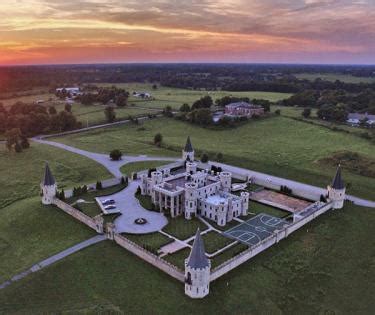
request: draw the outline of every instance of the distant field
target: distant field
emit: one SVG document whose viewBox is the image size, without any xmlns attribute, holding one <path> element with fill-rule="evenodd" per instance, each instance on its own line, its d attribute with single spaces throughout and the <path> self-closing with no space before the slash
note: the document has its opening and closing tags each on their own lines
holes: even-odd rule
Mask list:
<svg viewBox="0 0 375 315">
<path fill-rule="evenodd" d="M 300 79 L 304 79 L 313 81 L 314 80 L 318 78 L 320 78 L 323 80 L 334 82 L 334 81 L 339 80 L 346 83 L 373 83 L 375 82 L 375 78 L 365 77 L 358 77 L 350 75 L 341 74 L 325 73 L 303 73 L 299 74 L 295 74 L 296 77 Z"/>
<path fill-rule="evenodd" d="M 144 154 L 162 156 L 179 156 L 187 136 L 191 136 L 193 145 L 196 149 L 213 153 L 222 152 L 226 162 L 280 176 L 322 186 L 329 184 L 335 172 L 335 168 L 331 166 L 324 166 L 317 163 L 319 159 L 330 156 L 336 152 L 348 149 L 362 154 L 371 158 L 375 157 L 373 146 L 369 141 L 350 134 L 335 132 L 326 128 L 305 123 L 282 116 L 256 121 L 252 121 L 235 129 L 217 130 L 211 130 L 171 119 L 157 119 L 145 122 L 140 130 L 139 126 L 129 125 L 113 128 L 72 135 L 54 139 L 57 141 L 91 151 L 108 152 L 115 147 L 129 154 Z M 344 178 L 352 184 L 351 193 L 355 193 L 372 198 L 375 185 L 375 180 L 344 171 Z M 163 135 L 165 145 L 173 146 L 174 150 L 159 148 L 152 144 L 153 136 L 159 132 Z"/>
<path fill-rule="evenodd" d="M 138 106 L 142 106 L 158 108 L 163 108 L 168 105 L 177 110 L 182 104 L 186 103 L 190 105 L 195 101 L 204 96 L 209 95 L 215 100 L 228 95 L 240 97 L 248 97 L 251 99 L 257 98 L 258 99 L 266 99 L 272 101 L 276 101 L 290 97 L 292 94 L 287 93 L 265 92 L 241 92 L 219 91 L 206 91 L 172 88 L 160 86 L 155 90 L 151 89 L 153 84 L 133 83 L 126 83 L 122 84 L 113 84 L 117 87 L 125 88 L 131 94 L 135 91 L 142 91 L 151 93 L 155 100 L 142 100 L 131 95 L 129 99 L 129 104 L 134 104 Z M 112 86 L 112 84 L 98 84 L 102 86 Z"/>
</svg>

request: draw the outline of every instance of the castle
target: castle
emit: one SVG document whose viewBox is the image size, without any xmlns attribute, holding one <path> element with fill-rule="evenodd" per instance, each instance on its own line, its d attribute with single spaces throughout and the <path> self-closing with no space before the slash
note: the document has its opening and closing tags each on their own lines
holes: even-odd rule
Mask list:
<svg viewBox="0 0 375 315">
<path fill-rule="evenodd" d="M 217 175 L 213 172 L 206 170 L 198 170 L 198 163 L 194 161 L 194 151 L 189 136 L 184 149 L 182 152 L 182 157 L 185 162 L 185 169 L 181 172 L 172 175 L 168 169 L 152 172 L 149 178 L 145 173 L 141 177 L 141 194 L 151 196 L 153 204 L 162 211 L 168 211 L 172 218 L 177 216 L 182 215 L 188 220 L 197 215 L 199 215 L 215 222 L 220 226 L 224 226 L 235 217 L 247 215 L 249 206 L 249 192 L 243 192 L 238 196 L 231 193 L 232 174 L 229 172 L 221 172 Z"/>
</svg>

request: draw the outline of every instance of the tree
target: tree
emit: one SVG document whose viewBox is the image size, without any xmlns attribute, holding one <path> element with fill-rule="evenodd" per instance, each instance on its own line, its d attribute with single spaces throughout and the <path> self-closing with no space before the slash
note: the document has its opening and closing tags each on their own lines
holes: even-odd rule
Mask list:
<svg viewBox="0 0 375 315">
<path fill-rule="evenodd" d="M 109 155 L 111 160 L 116 161 L 121 160 L 122 156 L 122 152 L 120 150 L 116 149 L 115 149 L 111 151 Z"/>
<path fill-rule="evenodd" d="M 116 98 L 115 102 L 118 107 L 123 107 L 127 106 L 128 99 L 128 95 L 125 93 L 121 93 L 123 94 L 118 95 Z"/>
<path fill-rule="evenodd" d="M 15 152 L 19 153 L 22 152 L 22 147 L 20 143 L 18 142 L 17 141 L 14 147 L 15 151 Z"/>
<path fill-rule="evenodd" d="M 157 85 L 158 84 L 153 84 L 152 89 L 155 90 L 158 88 Z"/>
<path fill-rule="evenodd" d="M 5 132 L 6 142 L 6 146 L 9 151 L 11 151 L 14 145 L 15 146 L 19 142 L 21 134 L 21 132 L 19 128 L 14 128 L 9 130 Z M 21 150 L 22 152 L 22 148 L 21 146 Z"/>
<path fill-rule="evenodd" d="M 106 106 L 105 111 L 104 109 L 105 116 L 107 120 L 108 123 L 111 123 L 115 121 L 116 115 L 116 114 L 113 107 L 111 106 Z"/>
<path fill-rule="evenodd" d="M 71 113 L 72 111 L 72 105 L 68 103 L 66 103 L 64 107 L 64 110 L 67 112 Z"/>
<path fill-rule="evenodd" d="M 103 189 L 101 181 L 97 181 L 96 186 L 96 190 L 102 190 Z"/>
<path fill-rule="evenodd" d="M 49 106 L 48 108 L 48 112 L 50 115 L 54 115 L 57 114 L 56 108 L 53 106 Z"/>
<path fill-rule="evenodd" d="M 311 116 L 311 109 L 309 108 L 305 108 L 302 113 L 302 116 L 305 118 L 307 118 Z"/>
<path fill-rule="evenodd" d="M 276 109 L 275 112 L 276 115 L 280 115 L 281 114 L 281 110 L 280 109 Z"/>
<path fill-rule="evenodd" d="M 162 142 L 163 138 L 162 134 L 161 133 L 157 133 L 154 137 L 154 144 L 158 146 L 160 146 Z"/>
<path fill-rule="evenodd" d="M 216 160 L 220 162 L 223 160 L 223 154 L 220 152 L 219 151 L 216 155 Z"/>
<path fill-rule="evenodd" d="M 212 114 L 209 108 L 201 108 L 199 109 L 194 111 L 190 113 L 190 119 L 191 121 L 200 125 L 208 125 L 212 123 Z"/>
<path fill-rule="evenodd" d="M 190 110 L 191 110 L 189 105 L 186 103 L 184 103 L 180 108 L 180 112 L 184 112 L 185 113 L 190 112 Z"/>
<path fill-rule="evenodd" d="M 207 163 L 209 159 L 208 154 L 204 153 L 203 153 L 201 157 L 201 162 L 203 163 Z"/>
<path fill-rule="evenodd" d="M 166 106 L 163 110 L 163 115 L 167 117 L 173 117 L 173 114 L 171 106 L 167 105 L 169 106 Z"/>
<path fill-rule="evenodd" d="M 21 134 L 21 139 L 20 144 L 22 148 L 22 149 L 26 149 L 30 147 L 30 144 L 27 138 L 28 137 L 26 137 L 22 135 Z"/>
<path fill-rule="evenodd" d="M 191 110 L 202 108 L 209 108 L 213 105 L 213 101 L 211 97 L 207 95 L 201 98 L 195 102 L 193 104 L 191 108 L 193 109 Z"/>
</svg>

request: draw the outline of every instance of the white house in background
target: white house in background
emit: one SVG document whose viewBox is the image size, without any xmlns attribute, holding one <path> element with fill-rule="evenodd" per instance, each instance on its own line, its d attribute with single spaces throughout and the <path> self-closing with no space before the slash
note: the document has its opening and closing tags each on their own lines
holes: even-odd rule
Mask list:
<svg viewBox="0 0 375 315">
<path fill-rule="evenodd" d="M 81 94 L 80 89 L 79 87 L 68 87 L 64 88 L 57 88 L 56 90 L 57 94 L 58 92 L 62 92 L 64 90 L 72 96 L 76 96 Z"/>
<path fill-rule="evenodd" d="M 347 119 L 347 123 L 353 126 L 356 126 L 360 124 L 361 122 L 362 121 L 367 118 L 366 124 L 370 126 L 375 126 L 375 115 L 370 115 L 366 113 L 365 114 L 355 113 L 349 113 Z"/>
<path fill-rule="evenodd" d="M 144 98 L 148 99 L 152 97 L 152 95 L 150 93 L 146 92 L 142 92 L 134 91 L 133 94 L 134 97 L 143 98 Z"/>
</svg>

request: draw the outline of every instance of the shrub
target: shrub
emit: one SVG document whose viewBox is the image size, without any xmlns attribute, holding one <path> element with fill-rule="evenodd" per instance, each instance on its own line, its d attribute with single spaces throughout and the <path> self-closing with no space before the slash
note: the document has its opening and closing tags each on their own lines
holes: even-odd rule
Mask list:
<svg viewBox="0 0 375 315">
<path fill-rule="evenodd" d="M 311 109 L 309 108 L 305 108 L 302 113 L 302 116 L 305 118 L 307 118 L 311 116 Z"/>
<path fill-rule="evenodd" d="M 275 112 L 276 115 L 280 115 L 281 114 L 281 110 L 280 109 L 276 109 Z"/>
<path fill-rule="evenodd" d="M 97 181 L 96 186 L 96 190 L 102 190 L 103 189 L 101 181 Z"/>
<path fill-rule="evenodd" d="M 223 160 L 223 154 L 220 152 L 219 151 L 216 155 L 216 160 L 220 162 Z"/>
<path fill-rule="evenodd" d="M 120 150 L 116 149 L 115 149 L 111 151 L 109 155 L 111 160 L 116 161 L 121 160 L 122 156 L 122 152 Z"/>
<path fill-rule="evenodd" d="M 203 163 L 207 163 L 209 159 L 208 154 L 204 153 L 203 153 L 201 157 L 201 162 Z"/>
<path fill-rule="evenodd" d="M 161 133 L 157 133 L 154 137 L 154 144 L 158 146 L 160 146 L 162 142 L 163 138 L 162 134 Z"/>
</svg>

